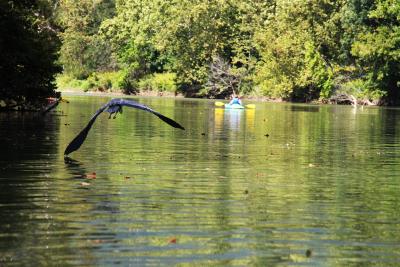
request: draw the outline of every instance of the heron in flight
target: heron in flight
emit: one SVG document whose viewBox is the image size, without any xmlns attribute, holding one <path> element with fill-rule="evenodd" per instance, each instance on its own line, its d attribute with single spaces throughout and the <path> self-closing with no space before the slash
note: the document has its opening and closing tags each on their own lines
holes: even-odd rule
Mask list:
<svg viewBox="0 0 400 267">
<path fill-rule="evenodd" d="M 86 126 L 69 144 L 65 150 L 64 155 L 65 156 L 79 149 L 82 144 L 86 138 L 88 133 L 96 119 L 103 111 L 110 112 L 109 120 L 114 113 L 114 119 L 118 113 L 122 113 L 122 107 L 125 106 L 139 109 L 150 112 L 155 115 L 163 121 L 173 127 L 185 130 L 183 126 L 171 119 L 157 112 L 150 108 L 145 105 L 139 103 L 132 100 L 118 99 L 112 99 L 107 103 L 97 110 L 90 120 Z"/>
</svg>

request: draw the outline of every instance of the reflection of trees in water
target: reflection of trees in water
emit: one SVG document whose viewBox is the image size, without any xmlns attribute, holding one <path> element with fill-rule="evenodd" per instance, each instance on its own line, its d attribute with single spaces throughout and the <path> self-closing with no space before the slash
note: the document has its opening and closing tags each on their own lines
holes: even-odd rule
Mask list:
<svg viewBox="0 0 400 267">
<path fill-rule="evenodd" d="M 60 121 L 59 116 L 55 116 L 52 114 L 47 114 L 45 117 L 38 113 L 7 112 L 9 113 L 0 113 L 0 120 L 1 124 L 0 139 L 2 146 L 0 154 L 0 160 L 4 159 L 8 161 L 11 159 L 20 160 L 35 160 L 39 159 L 38 157 L 48 154 L 55 154 L 57 151 L 58 131 L 60 126 Z"/>
<path fill-rule="evenodd" d="M 24 155 L 27 169 L 16 172 L 20 165 L 0 170 L 1 177 L 18 176 L 16 181 L 0 179 L 1 194 L 0 245 L 0 253 L 26 256 L 21 265 L 42 265 L 50 260 L 55 264 L 68 257 L 87 266 L 119 259 L 123 264 L 136 255 L 140 263 L 160 256 L 167 260 L 185 258 L 189 253 L 200 260 L 211 257 L 219 264 L 226 259 L 226 263 L 245 265 L 249 263 L 281 263 L 292 253 L 305 255 L 307 249 L 312 249 L 315 261 L 351 257 L 357 261 L 361 252 L 369 260 L 368 255 L 387 255 L 389 260 L 394 260 L 393 246 L 400 238 L 395 227 L 398 216 L 397 207 L 400 201 L 398 191 L 397 122 L 397 114 L 374 112 L 366 108 L 354 115 L 350 107 L 319 106 L 319 112 L 293 111 L 284 104 L 262 107 L 254 112 L 247 110 L 238 118 L 222 109 L 211 109 L 200 101 L 191 107 L 189 100 L 185 100 L 181 120 L 188 130 L 184 133 L 172 131 L 148 114 L 135 111 L 111 121 L 106 118 L 95 125 L 82 150 L 72 156 L 80 161 L 52 162 L 46 166 L 30 155 Z M 60 117 L 70 123 L 58 152 L 60 160 L 65 146 L 87 120 L 85 104 L 68 117 Z M 167 242 L 170 237 L 177 237 L 177 245 L 195 244 L 195 249 L 180 251 L 171 248 Z M 83 179 L 82 175 L 97 171 L 97 179 Z M 48 172 L 58 179 L 41 176 Z M 83 181 L 89 182 L 91 186 L 80 186 Z M 114 253 L 113 249 L 123 251 L 123 255 Z M 249 258 L 241 252 L 253 254 Z M 354 246 L 354 239 L 361 246 Z"/>
<path fill-rule="evenodd" d="M 1 149 L 0 154 L 0 215 L 0 232 L 4 234 L 0 238 L 0 262 L 15 261 L 24 265 L 41 265 L 42 256 L 23 249 L 38 246 L 45 246 L 54 236 L 48 235 L 48 230 L 54 227 L 53 222 L 49 216 L 52 208 L 51 202 L 54 197 L 51 186 L 53 182 L 51 161 L 58 157 L 58 137 L 60 121 L 59 117 L 52 114 L 43 115 L 36 113 L 7 112 L 9 113 L 0 113 L 0 123 L 1 127 L 0 136 Z"/>
<path fill-rule="evenodd" d="M 301 223 L 303 228 L 316 229 L 325 233 L 326 238 L 349 246 L 345 253 L 340 246 L 322 246 L 319 250 L 328 249 L 334 258 L 342 258 L 349 255 L 356 258 L 359 253 L 368 254 L 381 252 L 367 244 L 371 242 L 397 242 L 399 236 L 392 226 L 398 215 L 395 207 L 399 202 L 399 195 L 395 193 L 399 183 L 395 177 L 399 164 L 396 150 L 386 149 L 385 145 L 398 143 L 396 137 L 396 114 L 378 113 L 373 109 L 365 109 L 354 115 L 351 107 L 321 106 L 318 114 L 296 109 L 294 114 L 290 108 L 286 108 L 287 112 L 277 112 L 269 116 L 268 122 L 271 126 L 271 136 L 268 140 L 272 148 L 287 142 L 291 145 L 286 149 L 276 150 L 264 165 L 265 179 L 253 178 L 251 184 L 261 183 L 262 190 L 257 190 L 258 196 L 253 195 L 252 202 L 249 206 L 255 214 L 262 215 L 256 210 L 261 209 L 265 210 L 266 220 L 257 222 L 262 230 L 263 225 L 270 229 L 285 227 L 285 223 L 295 225 L 300 224 L 298 218 L 303 218 Z M 280 239 L 309 240 L 319 240 L 310 232 L 301 231 L 292 233 L 280 231 L 278 236 L 269 233 L 268 240 L 275 242 Z M 355 238 L 364 245 L 356 247 L 349 241 Z M 267 250 L 270 243 L 265 241 L 259 245 Z M 388 255 L 392 260 L 395 255 Z M 270 164 L 272 159 L 276 165 Z"/>
<path fill-rule="evenodd" d="M 287 109 L 288 107 L 290 111 L 295 112 L 319 112 L 320 108 L 319 105 L 314 105 L 306 104 L 308 105 L 296 104 L 292 104 L 288 106 L 286 106 Z"/>
<path fill-rule="evenodd" d="M 99 197 L 93 197 L 93 189 L 81 186 L 79 181 L 84 181 L 83 175 L 88 172 L 81 162 L 71 160 L 64 163 L 60 154 L 65 147 L 59 142 L 60 126 L 66 118 L 53 113 L 44 116 L 33 113 L 0 113 L 0 120 L 2 127 L 0 133 L 1 147 L 0 162 L 5 163 L 0 166 L 0 211 L 2 215 L 0 219 L 0 232 L 4 234 L 0 238 L 0 263 L 15 262 L 21 265 L 32 266 L 39 266 L 50 263 L 57 265 L 65 263 L 63 256 L 76 254 L 77 247 L 81 256 L 81 261 L 88 265 L 93 265 L 95 261 L 92 251 L 94 244 L 87 240 L 87 236 L 91 236 L 96 232 L 101 232 L 94 224 L 92 228 L 84 228 L 78 223 L 94 210 L 105 210 L 106 214 L 112 205 L 107 204 L 108 198 L 105 192 Z M 118 205 L 114 205 L 111 209 L 115 210 Z M 65 165 L 65 169 L 59 167 Z"/>
</svg>

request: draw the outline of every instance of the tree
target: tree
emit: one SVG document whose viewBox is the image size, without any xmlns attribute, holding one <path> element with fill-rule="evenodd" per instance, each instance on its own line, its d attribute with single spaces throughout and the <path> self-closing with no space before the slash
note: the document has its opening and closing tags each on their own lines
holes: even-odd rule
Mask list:
<svg viewBox="0 0 400 267">
<path fill-rule="evenodd" d="M 52 23 L 51 18 L 47 16 L 52 3 L 49 1 L 22 1 L 0 1 L 0 53 L 2 57 L 0 65 L 0 98 L 25 99 L 29 101 L 39 98 L 43 98 L 54 94 L 55 87 L 53 82 L 54 76 L 59 70 L 58 66 L 55 64 L 59 43 L 56 32 Z"/>
<path fill-rule="evenodd" d="M 370 22 L 368 15 L 369 13 L 374 7 L 375 0 L 348 0 L 342 7 L 339 14 L 340 18 L 340 32 L 341 32 L 338 44 L 340 45 L 336 50 L 337 55 L 336 59 L 339 64 L 346 65 L 351 65 L 355 64 L 355 58 L 351 52 L 351 48 L 357 37 L 361 33 L 362 33 Z"/>
<path fill-rule="evenodd" d="M 60 63 L 63 65 L 64 73 L 79 79 L 87 78 L 90 74 L 96 71 L 114 69 L 115 67 L 110 49 L 107 40 L 102 39 L 98 34 L 98 30 L 102 21 L 113 16 L 115 11 L 114 0 L 85 0 L 81 1 L 67 0 L 60 0 L 60 5 L 58 9 L 58 20 L 64 29 L 60 34 L 62 44 L 60 54 Z"/>
<path fill-rule="evenodd" d="M 169 4 L 168 2 L 156 0 L 157 1 L 145 0 L 126 0 L 126 1 L 116 1 L 116 16 L 108 19 L 103 22 L 100 28 L 100 34 L 102 39 L 106 39 L 110 45 L 113 54 L 115 54 L 120 68 L 125 70 L 126 80 L 137 80 L 148 74 L 164 71 L 167 62 L 166 55 L 161 55 L 158 49 L 155 47 L 153 39 L 159 26 L 158 23 L 165 20 L 162 14 L 163 7 Z"/>
<path fill-rule="evenodd" d="M 377 96 L 379 97 L 384 95 L 384 101 L 390 104 L 400 104 L 400 98 L 399 88 L 400 84 L 400 2 L 397 0 L 380 0 L 376 2 L 376 7 L 368 13 L 368 23 L 365 31 L 357 35 L 357 39 L 353 44 L 351 52 L 355 56 L 360 67 L 364 72 L 363 80 L 365 86 L 368 90 L 371 97 Z"/>
<path fill-rule="evenodd" d="M 245 90 L 247 84 L 250 80 L 245 77 L 254 67 L 258 52 L 252 42 L 255 29 L 262 25 L 273 1 L 242 1 L 228 0 L 218 1 L 214 0 L 204 1 L 191 1 L 185 0 L 168 6 L 164 10 L 164 17 L 168 18 L 155 36 L 156 47 L 163 53 L 170 55 L 172 62 L 171 66 L 177 74 L 179 84 L 184 91 L 200 92 L 207 96 L 224 96 L 233 90 L 228 87 L 220 87 L 217 91 L 208 86 L 213 73 L 212 69 L 216 58 L 230 65 L 231 73 L 237 77 L 244 77 L 237 91 Z"/>
<path fill-rule="evenodd" d="M 216 57 L 210 65 L 210 72 L 206 86 L 205 85 L 206 93 L 212 97 L 223 98 L 227 98 L 232 95 L 237 95 L 239 92 L 240 84 L 243 80 L 243 76 L 233 70 L 231 65 L 220 57 Z"/>
<path fill-rule="evenodd" d="M 266 27 L 261 28 L 255 36 L 255 40 L 261 59 L 258 63 L 254 80 L 256 85 L 262 93 L 268 96 L 286 99 L 306 101 L 320 97 L 328 97 L 333 87 L 332 78 L 331 61 L 334 57 L 336 33 L 326 34 L 337 22 L 337 13 L 341 3 L 336 1 L 322 1 L 309 0 L 307 1 L 277 1 L 273 16 Z"/>
<path fill-rule="evenodd" d="M 96 77 L 94 73 L 106 70 L 117 71 L 124 83 L 134 87 L 140 79 L 147 81 L 156 74 L 167 72 L 174 78 L 181 91 L 187 95 L 214 97 L 225 97 L 233 93 L 254 93 L 272 97 L 298 101 L 327 100 L 338 93 L 368 101 L 385 96 L 386 102 L 395 103 L 400 102 L 398 90 L 399 72 L 398 56 L 399 14 L 399 0 L 270 0 L 263 1 L 253 0 L 87 0 L 80 1 L 60 0 L 59 19 L 65 30 L 60 34 L 63 42 L 60 54 L 65 73 L 81 79 Z"/>
</svg>

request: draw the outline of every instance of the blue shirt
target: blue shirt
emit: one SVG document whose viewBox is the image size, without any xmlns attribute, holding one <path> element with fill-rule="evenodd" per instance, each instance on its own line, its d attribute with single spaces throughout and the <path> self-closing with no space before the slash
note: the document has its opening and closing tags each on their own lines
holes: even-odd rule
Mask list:
<svg viewBox="0 0 400 267">
<path fill-rule="evenodd" d="M 241 105 L 242 104 L 239 98 L 235 97 L 231 100 L 230 104 L 232 105 L 233 104 L 237 104 Z"/>
</svg>

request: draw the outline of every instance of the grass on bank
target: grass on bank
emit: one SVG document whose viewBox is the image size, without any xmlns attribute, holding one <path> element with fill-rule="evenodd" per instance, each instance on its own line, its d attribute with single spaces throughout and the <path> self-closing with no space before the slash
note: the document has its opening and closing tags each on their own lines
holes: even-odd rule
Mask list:
<svg viewBox="0 0 400 267">
<path fill-rule="evenodd" d="M 82 91 L 86 92 L 90 91 L 132 93 L 136 93 L 145 91 L 166 92 L 175 94 L 177 91 L 177 86 L 175 81 L 176 75 L 175 73 L 157 73 L 146 76 L 139 80 L 133 80 L 129 78 L 126 72 L 122 71 L 116 72 L 109 72 L 93 73 L 85 79 L 78 79 L 65 74 L 58 75 L 56 79 L 57 88 L 61 91 Z"/>
</svg>

